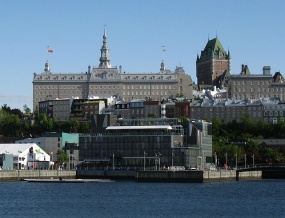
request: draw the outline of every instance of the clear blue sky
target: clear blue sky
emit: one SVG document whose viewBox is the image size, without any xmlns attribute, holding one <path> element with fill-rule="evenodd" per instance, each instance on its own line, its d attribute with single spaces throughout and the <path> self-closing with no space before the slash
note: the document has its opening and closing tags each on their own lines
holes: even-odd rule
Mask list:
<svg viewBox="0 0 285 218">
<path fill-rule="evenodd" d="M 107 33 L 112 66 L 122 65 L 123 71 L 138 73 L 159 71 L 162 58 L 162 46 L 165 46 L 164 58 L 167 69 L 174 70 L 176 66 L 182 66 L 192 78 L 196 82 L 196 57 L 205 46 L 209 36 L 210 40 L 218 36 L 225 50 L 230 50 L 232 61 L 232 74 L 240 74 L 241 64 L 247 64 L 252 74 L 261 74 L 263 66 L 270 65 L 272 74 L 279 70 L 285 77 L 285 0 L 268 1 L 252 0 L 204 0 L 200 1 L 184 0 L 43 0 L 1 0 L 0 5 L 0 73 L 1 77 L 0 94 L 0 106 L 6 104 L 12 108 L 18 108 L 22 111 L 24 103 L 32 109 L 32 88 L 33 72 L 42 73 L 47 59 L 49 60 L 52 73 L 71 73 L 86 72 L 89 65 L 98 67 L 103 33 L 105 24 Z M 47 55 L 47 46 L 55 52 Z"/>
</svg>

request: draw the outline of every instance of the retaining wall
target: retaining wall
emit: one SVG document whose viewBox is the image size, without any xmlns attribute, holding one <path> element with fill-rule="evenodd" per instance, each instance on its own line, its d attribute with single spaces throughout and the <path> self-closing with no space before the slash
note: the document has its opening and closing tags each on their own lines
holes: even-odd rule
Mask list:
<svg viewBox="0 0 285 218">
<path fill-rule="evenodd" d="M 218 181 L 236 180 L 236 170 L 215 170 L 213 171 L 204 171 L 203 176 L 205 182 Z M 239 175 L 239 180 L 246 179 L 261 179 L 262 175 L 262 171 L 248 171 L 244 172 L 240 172 Z"/>
<path fill-rule="evenodd" d="M 56 178 L 60 177 L 65 178 L 75 178 L 76 176 L 76 171 L 54 170 L 10 170 L 4 171 L 6 170 L 1 170 L 0 173 L 0 181 L 19 181 L 28 178 Z"/>
</svg>

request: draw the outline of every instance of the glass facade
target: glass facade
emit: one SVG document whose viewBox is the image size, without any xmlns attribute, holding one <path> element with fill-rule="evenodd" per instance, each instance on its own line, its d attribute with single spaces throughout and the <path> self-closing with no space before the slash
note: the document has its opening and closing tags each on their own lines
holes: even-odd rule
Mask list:
<svg viewBox="0 0 285 218">
<path fill-rule="evenodd" d="M 145 168 L 149 170 L 162 169 L 166 169 L 172 166 L 182 166 L 189 167 L 197 165 L 197 156 L 201 155 L 201 146 L 197 146 L 197 142 L 192 144 L 188 142 L 185 133 L 189 132 L 181 125 L 179 125 L 177 119 L 160 119 L 119 119 L 116 126 L 108 126 L 105 133 L 83 134 L 79 135 L 79 160 L 83 162 L 79 168 L 87 169 L 130 169 L 141 170 Z M 212 137 L 208 127 L 202 126 L 208 130 L 204 130 L 202 135 L 204 143 L 205 155 L 213 156 L 207 152 L 212 152 L 211 141 Z M 210 147 L 206 149 L 208 142 Z"/>
</svg>

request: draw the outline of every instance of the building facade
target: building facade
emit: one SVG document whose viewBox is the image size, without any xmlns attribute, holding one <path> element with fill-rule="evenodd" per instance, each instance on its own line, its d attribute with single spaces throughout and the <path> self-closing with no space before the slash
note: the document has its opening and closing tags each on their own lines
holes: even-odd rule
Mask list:
<svg viewBox="0 0 285 218">
<path fill-rule="evenodd" d="M 66 146 L 70 144 L 75 144 L 78 148 L 79 138 L 79 134 L 77 133 L 72 134 L 68 133 L 67 133 L 46 132 L 44 137 L 32 138 L 28 138 L 20 140 L 15 141 L 16 143 L 21 144 L 25 144 L 34 143 L 51 156 L 51 160 L 53 161 L 57 161 L 57 151 L 60 149 L 65 149 Z M 77 157 L 75 161 L 79 161 Z"/>
<path fill-rule="evenodd" d="M 115 168 L 116 169 L 165 169 L 172 166 L 183 166 L 187 168 L 194 167 L 202 169 L 209 167 L 212 162 L 212 129 L 210 123 L 202 122 L 192 123 L 188 122 L 183 124 L 179 123 L 178 119 L 162 118 L 150 118 L 148 119 L 118 119 L 115 125 L 111 125 L 107 127 L 105 132 L 95 132 L 91 134 L 81 134 L 79 138 L 79 158 L 85 168 L 88 166 L 97 169 Z"/>
<path fill-rule="evenodd" d="M 153 100 L 161 100 L 161 98 L 171 96 L 182 95 L 189 99 L 192 98 L 192 78 L 184 71 L 183 67 L 176 67 L 174 73 L 166 69 L 164 61 L 162 61 L 160 71 L 157 73 L 127 73 L 123 72 L 122 67 L 112 67 L 109 50 L 107 43 L 107 37 L 106 32 L 104 32 L 103 39 L 103 44 L 101 48 L 101 54 L 99 66 L 91 68 L 89 65 L 87 72 L 75 73 L 53 73 L 48 62 L 45 63 L 44 72 L 39 74 L 34 73 L 33 84 L 33 109 L 37 111 L 38 110 L 37 106 L 38 102 L 50 99 L 59 99 L 75 97 L 83 98 L 87 98 L 91 96 L 98 96 L 101 98 L 112 96 L 114 95 L 119 96 L 126 101 L 130 101 L 133 99 L 139 99 L 150 98 Z"/>
<path fill-rule="evenodd" d="M 281 102 L 278 98 L 259 99 L 251 100 L 253 99 L 243 100 L 219 99 L 204 99 L 195 101 L 191 106 L 191 110 L 190 118 L 200 120 L 211 120 L 215 117 L 219 118 L 225 123 L 235 120 L 239 122 L 241 121 L 242 116 L 246 114 L 249 115 L 254 122 L 261 120 L 270 123 L 276 123 L 279 121 L 285 121 L 285 104 Z"/>
<path fill-rule="evenodd" d="M 213 39 L 208 41 L 203 51 L 201 51 L 201 55 L 197 55 L 196 68 L 197 84 L 200 90 L 214 86 L 221 88 L 226 85 L 227 79 L 229 77 L 231 69 L 231 60 L 230 51 L 226 52 L 223 47 L 219 39 L 217 37 Z"/>
</svg>

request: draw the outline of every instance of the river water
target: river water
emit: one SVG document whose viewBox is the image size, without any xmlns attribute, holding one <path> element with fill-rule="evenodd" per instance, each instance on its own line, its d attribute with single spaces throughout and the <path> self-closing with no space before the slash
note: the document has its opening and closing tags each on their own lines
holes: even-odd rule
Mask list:
<svg viewBox="0 0 285 218">
<path fill-rule="evenodd" d="M 284 202 L 285 184 L 285 180 L 258 180 L 254 181 L 236 181 L 195 184 L 191 183 L 138 183 L 131 181 L 121 181 L 102 183 L 39 183 L 17 182 L 4 182 L 0 183 L 1 198 L 0 211 L 0 217 L 114 217 L 226 217 L 285 217 L 285 206 Z"/>
</svg>

